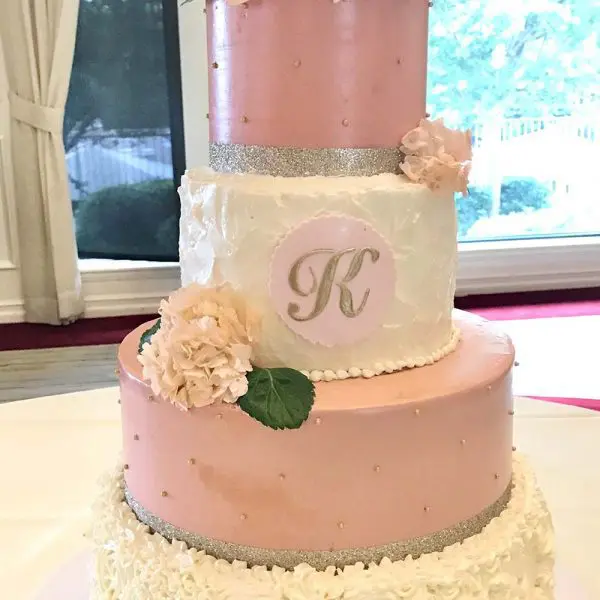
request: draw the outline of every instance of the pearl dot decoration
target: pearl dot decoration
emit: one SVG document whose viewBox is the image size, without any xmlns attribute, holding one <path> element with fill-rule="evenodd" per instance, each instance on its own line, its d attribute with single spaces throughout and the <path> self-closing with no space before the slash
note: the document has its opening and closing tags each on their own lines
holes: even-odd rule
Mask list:
<svg viewBox="0 0 600 600">
<path fill-rule="evenodd" d="M 192 457 L 188 459 L 188 463 L 191 465 L 195 465 L 196 463 L 196 459 Z"/>
<path fill-rule="evenodd" d="M 420 414 L 420 409 L 416 408 L 414 411 L 414 415 L 417 416 L 421 415 Z"/>
<path fill-rule="evenodd" d="M 126 470 L 129 470 L 129 464 L 125 463 L 123 467 L 125 471 Z"/>
<path fill-rule="evenodd" d="M 375 465 L 374 467 L 374 471 L 377 473 L 379 473 L 381 471 L 381 467 L 379 465 Z"/>
<path fill-rule="evenodd" d="M 316 417 L 315 419 L 315 423 L 316 425 L 320 425 L 322 423 L 322 419 L 320 417 Z"/>
<path fill-rule="evenodd" d="M 245 115 L 243 115 L 240 120 L 241 120 L 242 123 L 247 123 L 249 122 L 249 118 Z"/>
<path fill-rule="evenodd" d="M 509 416 L 514 416 L 515 412 L 515 411 L 511 409 L 511 410 L 508 411 Z"/>
<path fill-rule="evenodd" d="M 512 451 L 515 452 L 517 451 L 517 447 L 513 445 L 512 447 Z"/>
<path fill-rule="evenodd" d="M 494 474 L 494 479 L 498 480 L 500 477 L 501 476 L 497 473 Z"/>
<path fill-rule="evenodd" d="M 135 442 L 136 441 L 140 441 L 138 440 L 140 439 L 138 434 L 134 434 L 133 438 Z"/>
<path fill-rule="evenodd" d="M 247 515 L 244 513 L 243 512 L 240 516 L 240 520 L 245 521 L 247 519 Z"/>
<path fill-rule="evenodd" d="M 213 62 L 212 65 L 211 65 L 213 69 L 217 69 L 219 68 L 219 64 L 217 62 Z"/>
<path fill-rule="evenodd" d="M 294 61 L 293 64 L 294 67 L 297 68 L 301 66 L 301 60 L 298 59 Z"/>
<path fill-rule="evenodd" d="M 168 496 L 168 492 L 166 490 L 162 490 L 164 491 L 161 491 L 161 495 L 162 497 L 166 497 Z"/>
<path fill-rule="evenodd" d="M 119 377 L 120 375 L 120 369 L 117 367 L 114 372 L 116 377 Z"/>
<path fill-rule="evenodd" d="M 460 443 L 463 447 L 464 446 L 466 445 L 466 441 L 465 439 L 461 439 Z"/>
<path fill-rule="evenodd" d="M 196 549 L 205 549 L 210 555 L 228 560 L 242 560 L 258 565 L 277 565 L 288 569 L 304 563 L 314 566 L 319 565 L 321 569 L 334 564 L 350 565 L 359 561 L 367 563 L 378 562 L 384 556 L 400 559 L 410 554 L 415 555 L 437 551 L 456 541 L 462 541 L 481 530 L 494 516 L 498 516 L 503 511 L 511 497 L 512 482 L 499 499 L 487 509 L 469 521 L 461 522 L 454 530 L 445 530 L 424 538 L 416 538 L 408 542 L 403 541 L 378 547 L 373 555 L 373 548 L 338 550 L 341 554 L 337 557 L 325 556 L 319 551 L 313 552 L 285 550 L 281 551 L 255 548 L 213 540 L 175 528 L 146 510 L 125 490 L 125 500 L 135 512 L 140 520 L 156 532 L 170 540 L 179 540 Z M 122 510 L 123 493 L 114 497 L 120 510 Z"/>
<path fill-rule="evenodd" d="M 223 414 L 221 413 L 217 413 L 216 418 L 217 420 L 221 420 L 223 418 Z"/>
<path fill-rule="evenodd" d="M 431 510 L 429 506 L 425 506 L 424 508 L 424 512 L 428 513 Z"/>
<path fill-rule="evenodd" d="M 422 356 L 408 360 L 396 361 L 388 361 L 384 363 L 375 363 L 370 369 L 353 367 L 336 371 L 308 370 L 303 370 L 300 372 L 314 382 L 326 380 L 354 378 L 369 378 L 384 373 L 390 373 L 417 366 L 423 366 L 435 363 L 447 355 L 455 349 L 460 339 L 460 330 L 454 326 L 450 341 L 446 345 L 429 356 Z"/>
<path fill-rule="evenodd" d="M 344 522 L 340 522 L 342 521 L 338 522 L 338 528 L 340 529 L 344 529 L 345 525 Z"/>
<path fill-rule="evenodd" d="M 406 554 L 397 552 L 395 560 L 381 560 L 381 554 L 336 554 L 335 543 L 330 542 L 329 552 L 317 552 L 317 559 L 311 555 L 287 556 L 256 555 L 255 548 L 245 555 L 243 545 L 223 548 L 221 543 L 205 546 L 207 554 L 180 542 L 171 542 L 148 530 L 148 526 L 137 519 L 130 506 L 140 507 L 131 499 L 125 504 L 121 469 L 103 479 L 100 497 L 94 507 L 94 518 L 98 525 L 92 528 L 91 537 L 98 564 L 103 566 L 102 577 L 116 597 L 124 598 L 133 587 L 156 591 L 157 597 L 201 597 L 206 594 L 206 580 L 216 582 L 214 597 L 238 598 L 241 590 L 247 590 L 249 581 L 256 596 L 267 598 L 301 597 L 298 591 L 318 589 L 320 598 L 356 597 L 357 584 L 371 598 L 409 598 L 414 592 L 424 597 L 470 597 L 475 589 L 486 595 L 491 581 L 502 581 L 505 598 L 537 598 L 543 600 L 552 598 L 552 580 L 553 562 L 551 520 L 532 473 L 520 457 L 516 457 L 514 468 L 514 491 L 507 505 L 491 526 L 457 544 L 449 540 L 442 543 L 443 552 L 438 556 L 425 556 L 406 561 L 401 559 Z M 398 596 L 407 580 L 414 581 L 415 572 L 422 578 L 421 587 L 411 586 L 406 594 Z M 325 570 L 332 565 L 353 565 L 359 560 L 365 564 L 357 568 Z M 411 551 L 415 555 L 441 551 L 436 547 Z M 280 564 L 280 569 L 252 568 L 256 564 L 267 565 Z M 306 563 L 295 579 L 294 568 L 300 563 Z M 246 561 L 249 565 L 233 564 L 233 560 Z M 390 551 L 386 548 L 383 555 L 389 557 Z M 507 579 L 505 573 L 515 575 Z M 447 575 L 453 574 L 453 583 Z"/>
<path fill-rule="evenodd" d="M 349 121 L 348 119 L 344 119 L 342 120 L 342 124 L 344 127 L 348 127 L 349 125 Z"/>
<path fill-rule="evenodd" d="M 280 473 L 279 475 L 279 479 L 282 481 L 286 479 L 286 475 L 284 473 Z"/>
</svg>

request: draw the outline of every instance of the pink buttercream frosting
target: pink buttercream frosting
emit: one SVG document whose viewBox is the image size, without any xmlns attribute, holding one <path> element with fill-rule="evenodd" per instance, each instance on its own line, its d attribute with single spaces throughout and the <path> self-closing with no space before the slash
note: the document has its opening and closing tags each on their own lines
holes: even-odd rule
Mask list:
<svg viewBox="0 0 600 600">
<path fill-rule="evenodd" d="M 210 142 L 283 147 L 318 148 L 348 148 L 397 147 L 403 135 L 417 124 L 425 113 L 428 2 L 424 0 L 359 0 L 335 3 L 331 0 L 250 0 L 240 6 L 230 6 L 223 0 L 207 0 L 207 17 L 209 73 Z"/>
<path fill-rule="evenodd" d="M 511 481 L 512 415 L 511 371 L 515 353 L 508 338 L 480 319 L 458 312 L 455 319 L 463 334 L 457 350 L 436 364 L 369 379 L 336 381 L 316 384 L 316 402 L 309 420 L 297 431 L 275 431 L 261 425 L 232 404 L 216 404 L 183 412 L 165 402 L 155 400 L 135 356 L 142 328 L 130 333 L 119 349 L 126 484 L 133 495 L 145 508 L 175 526 L 214 539 L 257 547 L 322 550 L 382 545 L 443 530 L 477 514 L 497 500 Z"/>
</svg>

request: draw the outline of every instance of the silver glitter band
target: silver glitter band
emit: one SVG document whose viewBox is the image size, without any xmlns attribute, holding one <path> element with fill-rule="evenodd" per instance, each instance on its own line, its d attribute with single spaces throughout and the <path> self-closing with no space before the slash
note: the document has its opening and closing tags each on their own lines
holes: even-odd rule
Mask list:
<svg viewBox="0 0 600 600">
<path fill-rule="evenodd" d="M 177 540 L 185 542 L 188 546 L 204 551 L 209 555 L 232 562 L 236 560 L 246 562 L 249 566 L 262 565 L 270 568 L 276 566 L 290 570 L 303 562 L 321 571 L 330 566 L 342 567 L 360 562 L 365 564 L 378 563 L 385 557 L 393 561 L 401 560 L 411 555 L 415 558 L 423 554 L 441 551 L 445 548 L 480 533 L 491 520 L 501 514 L 509 502 L 513 487 L 512 482 L 497 500 L 477 515 L 452 527 L 430 535 L 376 547 L 356 548 L 324 551 L 283 550 L 252 547 L 212 539 L 177 528 L 148 511 L 132 496 L 128 489 L 124 489 L 125 499 L 139 520 L 150 527 L 152 531 L 158 533 L 169 540 Z"/>
<path fill-rule="evenodd" d="M 398 173 L 402 155 L 400 148 L 327 148 L 319 149 L 211 143 L 209 149 L 210 165 L 216 172 L 258 174 L 285 177 L 326 176 L 371 176 L 384 173 Z"/>
</svg>

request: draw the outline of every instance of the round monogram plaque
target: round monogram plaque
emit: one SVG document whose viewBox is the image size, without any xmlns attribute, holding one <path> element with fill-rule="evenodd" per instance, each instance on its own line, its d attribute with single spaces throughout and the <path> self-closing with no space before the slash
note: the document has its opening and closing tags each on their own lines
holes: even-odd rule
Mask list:
<svg viewBox="0 0 600 600">
<path fill-rule="evenodd" d="M 289 328 L 307 340 L 326 346 L 349 344 L 368 336 L 379 326 L 394 295 L 395 273 L 392 251 L 383 237 L 366 222 L 344 216 L 324 216 L 304 223 L 286 235 L 274 251 L 270 275 L 270 294 L 278 314 Z"/>
</svg>

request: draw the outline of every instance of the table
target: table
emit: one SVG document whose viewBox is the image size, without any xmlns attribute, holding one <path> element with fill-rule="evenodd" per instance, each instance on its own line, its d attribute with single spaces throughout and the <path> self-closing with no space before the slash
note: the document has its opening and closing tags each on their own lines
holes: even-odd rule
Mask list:
<svg viewBox="0 0 600 600">
<path fill-rule="evenodd" d="M 90 506 L 96 495 L 98 478 L 105 471 L 112 468 L 118 459 L 121 443 L 120 418 L 117 387 L 101 390 L 28 400 L 0 406 L 0 471 L 2 478 L 0 501 L 0 589 L 2 597 L 11 600 L 31 600 L 42 585 L 55 570 L 88 546 L 84 535 L 90 519 Z M 521 398 L 516 400 L 515 443 L 520 451 L 527 455 L 535 468 L 555 521 L 558 559 L 585 587 L 591 600 L 600 597 L 600 573 L 597 544 L 600 539 L 600 413 Z"/>
</svg>

